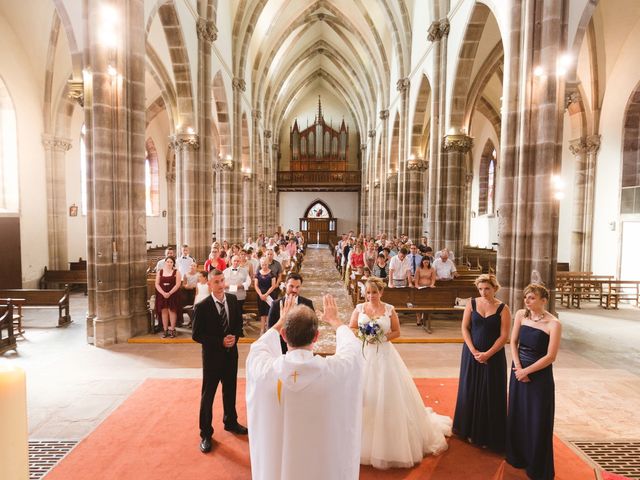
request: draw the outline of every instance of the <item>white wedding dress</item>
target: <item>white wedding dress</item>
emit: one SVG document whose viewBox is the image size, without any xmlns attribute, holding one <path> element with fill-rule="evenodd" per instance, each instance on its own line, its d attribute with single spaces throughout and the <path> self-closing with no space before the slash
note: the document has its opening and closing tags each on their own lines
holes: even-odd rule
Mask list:
<svg viewBox="0 0 640 480">
<path fill-rule="evenodd" d="M 408 369 L 392 343 L 385 341 L 381 344 L 367 344 L 364 349 L 365 360 L 361 458 L 361 464 L 383 469 L 390 468 L 407 468 L 421 462 L 425 455 L 440 453 L 448 448 L 445 436 L 451 436 L 452 422 L 450 417 L 437 414 L 431 408 L 426 407 Z M 392 306 L 385 303 L 385 316 L 376 319 L 385 333 L 390 330 Z M 367 323 L 371 320 L 363 311 L 363 303 L 356 306 L 358 313 L 358 325 Z"/>
</svg>

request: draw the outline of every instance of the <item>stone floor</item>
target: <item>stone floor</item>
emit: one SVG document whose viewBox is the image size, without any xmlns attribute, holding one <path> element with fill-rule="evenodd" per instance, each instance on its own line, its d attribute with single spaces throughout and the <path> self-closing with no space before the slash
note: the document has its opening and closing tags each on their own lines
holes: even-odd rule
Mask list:
<svg viewBox="0 0 640 480">
<path fill-rule="evenodd" d="M 200 376 L 200 347 L 196 344 L 119 344 L 105 350 L 86 344 L 85 324 L 86 298 L 80 293 L 71 297 L 71 312 L 74 322 L 66 328 L 55 328 L 54 310 L 31 310 L 25 315 L 26 334 L 19 340 L 18 353 L 6 352 L 0 360 L 20 365 L 27 371 L 29 430 L 31 439 L 80 439 L 87 435 L 145 379 L 150 377 L 179 378 Z M 640 407 L 640 310 L 628 306 L 615 311 L 605 311 L 596 306 L 588 305 L 580 310 L 564 310 L 559 313 L 564 326 L 561 349 L 554 367 L 556 383 L 556 433 L 566 440 L 640 440 L 640 423 L 636 420 Z M 415 377 L 458 377 L 461 343 L 396 344 L 404 360 Z M 352 307 L 338 277 L 327 248 L 309 250 L 301 272 L 305 277 L 302 294 L 312 298 L 317 308 L 321 307 L 320 294 L 329 291 L 337 296 L 343 318 L 346 322 Z M 434 323 L 434 336 L 461 338 L 457 322 Z M 425 335 L 408 316 L 402 326 L 403 336 Z M 240 366 L 244 364 L 249 345 L 240 345 Z M 196 423 L 197 412 L 181 412 Z"/>
</svg>

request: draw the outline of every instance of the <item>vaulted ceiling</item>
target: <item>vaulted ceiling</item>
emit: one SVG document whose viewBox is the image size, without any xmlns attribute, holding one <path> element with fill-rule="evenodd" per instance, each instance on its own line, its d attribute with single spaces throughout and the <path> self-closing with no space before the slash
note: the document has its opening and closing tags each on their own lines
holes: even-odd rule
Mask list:
<svg viewBox="0 0 640 480">
<path fill-rule="evenodd" d="M 376 121 L 376 112 L 388 104 L 390 95 L 389 87 L 392 75 L 399 77 L 408 75 L 410 68 L 411 27 L 410 14 L 411 3 L 404 0 L 240 0 L 234 3 L 232 39 L 235 76 L 251 80 L 252 105 L 262 106 L 265 123 L 279 126 L 277 120 L 283 117 L 302 92 L 320 84 L 340 97 L 355 118 L 362 132 Z"/>
</svg>

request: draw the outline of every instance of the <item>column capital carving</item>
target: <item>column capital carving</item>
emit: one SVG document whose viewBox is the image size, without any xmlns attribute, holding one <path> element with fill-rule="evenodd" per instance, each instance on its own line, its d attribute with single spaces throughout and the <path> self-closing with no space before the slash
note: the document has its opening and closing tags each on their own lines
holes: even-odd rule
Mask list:
<svg viewBox="0 0 640 480">
<path fill-rule="evenodd" d="M 389 110 L 387 109 L 383 110 L 382 109 L 379 113 L 379 117 L 381 120 L 385 120 L 389 118 Z"/>
<path fill-rule="evenodd" d="M 253 109 L 252 112 L 252 118 L 254 119 L 258 119 L 258 120 L 262 118 L 262 114 L 260 110 L 256 109 Z"/>
<path fill-rule="evenodd" d="M 439 20 L 432 22 L 428 30 L 428 41 L 433 42 L 438 41 L 449 34 L 450 24 L 448 18 L 444 18 Z"/>
<path fill-rule="evenodd" d="M 69 79 L 67 82 L 67 97 L 73 101 L 77 103 L 82 107 L 84 107 L 84 85 L 83 80 Z"/>
<path fill-rule="evenodd" d="M 369 138 L 375 138 L 376 134 L 376 130 L 374 129 L 372 129 L 368 131 L 368 134 Z"/>
<path fill-rule="evenodd" d="M 232 171 L 233 169 L 233 163 L 232 159 L 228 159 L 215 161 L 213 164 L 213 167 L 214 171 L 220 172 L 227 171 Z"/>
<path fill-rule="evenodd" d="M 407 163 L 407 170 L 421 172 L 427 170 L 428 166 L 428 161 L 426 161 L 422 159 L 409 159 Z"/>
<path fill-rule="evenodd" d="M 166 181 L 171 183 L 176 181 L 176 177 L 175 172 L 173 173 L 167 173 L 166 176 Z"/>
<path fill-rule="evenodd" d="M 582 100 L 580 92 L 577 90 L 572 90 L 566 94 L 565 103 L 565 108 L 569 108 L 572 104 L 577 104 L 581 102 Z"/>
<path fill-rule="evenodd" d="M 366 143 L 362 143 L 360 146 L 361 151 L 362 150 L 366 150 L 367 149 L 367 145 Z"/>
<path fill-rule="evenodd" d="M 217 40 L 217 28 L 213 22 L 205 19 L 201 17 L 196 21 L 197 34 L 199 39 L 207 42 L 212 43 Z"/>
<path fill-rule="evenodd" d="M 601 135 L 597 134 L 595 135 L 590 135 L 586 137 L 586 150 L 588 154 L 595 154 L 599 151 L 601 140 Z"/>
<path fill-rule="evenodd" d="M 265 130 L 264 133 L 264 137 L 267 139 L 271 138 L 272 134 L 271 130 Z"/>
<path fill-rule="evenodd" d="M 58 151 L 66 152 L 72 148 L 72 140 L 66 138 L 56 137 L 52 135 L 47 134 L 43 134 L 42 139 L 43 146 L 47 149 Z"/>
<path fill-rule="evenodd" d="M 279 143 L 274 143 L 272 144 L 272 148 L 275 152 L 276 151 L 279 149 Z"/>
<path fill-rule="evenodd" d="M 169 139 L 173 147 L 176 152 L 182 151 L 193 150 L 199 150 L 199 139 L 198 135 L 192 134 L 176 134 Z"/>
<path fill-rule="evenodd" d="M 586 150 L 586 142 L 584 136 L 579 138 L 575 139 L 569 141 L 569 150 L 574 156 L 578 156 L 584 154 Z"/>
<path fill-rule="evenodd" d="M 473 138 L 469 136 L 462 134 L 456 134 L 452 135 L 446 135 L 443 139 L 442 147 L 445 152 L 450 151 L 456 151 L 462 153 L 466 153 L 470 151 L 473 146 Z"/>
<path fill-rule="evenodd" d="M 244 79 L 238 77 L 234 77 L 232 81 L 232 86 L 233 90 L 239 90 L 243 92 L 246 90 L 246 83 Z"/>
<path fill-rule="evenodd" d="M 397 172 L 392 172 L 394 171 L 387 173 L 387 180 L 391 180 L 395 178 L 397 178 L 398 175 Z"/>
<path fill-rule="evenodd" d="M 397 80 L 396 87 L 398 91 L 403 93 L 407 91 L 410 85 L 410 80 L 408 77 L 404 77 Z"/>
</svg>

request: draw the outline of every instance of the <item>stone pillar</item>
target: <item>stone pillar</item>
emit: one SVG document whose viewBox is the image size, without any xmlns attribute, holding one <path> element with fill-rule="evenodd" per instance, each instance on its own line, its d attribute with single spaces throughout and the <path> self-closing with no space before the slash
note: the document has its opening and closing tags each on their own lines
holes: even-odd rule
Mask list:
<svg viewBox="0 0 640 480">
<path fill-rule="evenodd" d="M 397 234 L 397 224 L 396 219 L 398 215 L 397 201 L 398 181 L 398 177 L 397 173 L 387 173 L 385 193 L 386 195 L 385 204 L 385 213 L 386 223 L 385 230 L 387 234 L 387 238 L 390 238 Z"/>
<path fill-rule="evenodd" d="M 408 106 L 410 81 L 408 77 L 398 79 L 396 86 L 400 99 L 399 134 L 398 178 L 397 195 L 397 214 L 396 227 L 398 234 L 407 233 L 408 200 L 406 183 L 407 181 L 407 172 L 408 150 L 407 146 L 408 134 L 408 118 L 409 110 Z"/>
<path fill-rule="evenodd" d="M 275 142 L 272 145 L 272 160 L 270 174 L 270 185 L 273 187 L 268 191 L 269 201 L 268 217 L 269 221 L 269 228 L 267 233 L 273 235 L 277 229 L 279 220 L 278 201 L 277 178 L 277 172 L 279 169 L 279 143 Z"/>
<path fill-rule="evenodd" d="M 442 173 L 444 161 L 444 153 L 441 147 L 441 141 L 445 136 L 446 100 L 446 68 L 448 35 L 450 27 L 448 19 L 444 18 L 432 23 L 428 32 L 428 40 L 434 43 L 433 66 L 433 74 L 431 111 L 430 152 L 428 180 L 428 234 L 434 249 L 443 248 L 442 242 L 444 235 L 439 217 L 439 205 L 444 200 L 440 198 L 442 191 Z"/>
<path fill-rule="evenodd" d="M 360 199 L 360 212 L 359 216 L 360 220 L 360 224 L 359 233 L 363 233 L 367 234 L 369 230 L 369 223 L 370 219 L 368 210 L 369 206 L 368 201 L 368 165 L 366 159 L 367 144 L 364 143 L 360 145 L 361 184 L 359 193 Z"/>
<path fill-rule="evenodd" d="M 101 0 L 87 0 L 86 9 L 88 32 L 84 54 L 86 70 L 84 79 L 85 123 L 87 130 L 87 194 L 88 199 L 87 236 L 88 297 L 87 336 L 89 342 L 101 347 L 124 341 L 133 336 L 147 331 L 146 290 L 146 269 L 145 154 L 145 23 L 143 0 L 113 0 L 109 5 L 117 11 L 119 21 L 113 47 L 107 46 L 101 38 L 101 29 L 105 27 Z"/>
<path fill-rule="evenodd" d="M 499 243 L 497 263 L 498 279 L 503 288 L 498 293 L 514 312 L 523 305 L 523 290 L 532 281 L 542 282 L 550 289 L 551 299 L 548 309 L 554 311 L 554 298 L 557 251 L 559 204 L 553 197 L 552 175 L 560 175 L 561 166 L 564 101 L 564 79 L 556 74 L 557 61 L 567 47 L 567 22 L 565 17 L 565 1 L 527 0 L 511 4 L 510 13 L 512 24 L 510 35 L 514 46 L 505 61 L 501 150 L 502 164 L 499 179 L 497 207 Z"/>
<path fill-rule="evenodd" d="M 369 217 L 368 228 L 369 226 L 368 234 L 371 236 L 375 236 L 377 232 L 377 220 L 375 215 L 376 203 L 374 184 L 375 180 L 376 170 L 375 144 L 376 132 L 373 128 L 368 132 L 369 142 L 367 168 L 367 183 L 368 189 L 367 193 L 368 213 Z"/>
<path fill-rule="evenodd" d="M 176 201 L 176 183 L 175 160 L 175 152 L 171 141 L 169 144 L 168 154 L 172 157 L 167 159 L 167 171 L 166 175 L 167 189 L 167 213 L 168 235 L 168 245 L 176 244 L 176 217 L 175 213 Z"/>
<path fill-rule="evenodd" d="M 465 135 L 446 135 L 442 144 L 444 164 L 440 171 L 441 177 L 441 191 L 439 195 L 440 201 L 437 210 L 436 218 L 440 224 L 438 231 L 438 237 L 434 238 L 434 244 L 437 249 L 446 247 L 455 253 L 456 257 L 461 256 L 464 240 L 465 200 L 466 184 L 465 157 L 469 152 L 473 144 L 473 139 Z"/>
<path fill-rule="evenodd" d="M 223 183 L 226 188 L 223 193 L 225 200 L 228 204 L 226 210 L 228 214 L 224 214 L 222 219 L 223 229 L 226 233 L 226 237 L 220 237 L 220 240 L 226 240 L 232 243 L 242 241 L 244 221 L 242 214 L 242 193 L 241 170 L 241 159 L 242 149 L 241 145 L 242 137 L 242 96 L 246 89 L 245 79 L 235 77 L 232 81 L 233 93 L 233 111 L 232 134 L 233 158 L 231 162 L 231 169 L 227 172 L 228 180 Z"/>
<path fill-rule="evenodd" d="M 200 258 L 204 258 L 202 251 L 203 247 L 202 242 L 198 243 L 199 233 L 197 228 L 199 219 L 200 205 L 202 198 L 199 194 L 199 187 L 198 152 L 200 145 L 198 136 L 194 134 L 177 134 L 170 139 L 175 152 L 176 170 L 175 195 L 175 219 L 177 248 L 184 244 L 198 246 L 201 254 Z"/>
<path fill-rule="evenodd" d="M 407 205 L 406 212 L 406 233 L 413 242 L 418 242 L 422 234 L 422 226 L 423 224 L 422 213 L 424 198 L 423 175 L 428 166 L 428 162 L 421 159 L 412 159 L 407 162 L 407 176 L 405 194 L 405 201 Z"/>
<path fill-rule="evenodd" d="M 231 216 L 233 215 L 232 194 L 233 162 L 230 160 L 223 160 L 214 163 L 214 167 L 216 182 L 215 198 L 216 206 L 216 241 L 230 240 L 232 234 L 231 227 Z"/>
<path fill-rule="evenodd" d="M 269 192 L 268 188 L 271 183 L 270 173 L 272 169 L 271 164 L 271 138 L 272 134 L 271 130 L 264 130 L 263 152 L 262 181 L 262 187 L 260 191 L 259 210 L 261 217 L 260 227 L 256 233 L 258 235 L 267 231 L 268 227 L 269 219 L 268 200 Z"/>
<path fill-rule="evenodd" d="M 387 178 L 389 163 L 388 140 L 389 109 L 379 111 L 379 117 L 382 123 L 381 136 L 381 143 L 380 147 L 382 151 L 382 155 L 381 168 L 377 173 L 380 186 L 378 200 L 380 229 L 387 233 L 391 231 L 389 223 L 390 221 L 387 212 Z"/>
<path fill-rule="evenodd" d="M 597 155 L 600 145 L 600 135 L 592 135 L 570 141 L 569 150 L 575 157 L 575 177 L 573 223 L 571 243 L 570 269 L 574 271 L 591 271 L 591 256 L 595 177 L 595 167 L 597 159 Z"/>
<path fill-rule="evenodd" d="M 209 13 L 203 7 L 203 2 L 198 3 L 199 16 L 196 25 L 198 40 L 198 110 L 197 115 L 200 146 L 196 153 L 197 167 L 195 174 L 196 183 L 194 187 L 195 198 L 194 205 L 194 223 L 190 228 L 192 232 L 187 241 L 191 248 L 192 255 L 201 263 L 206 259 L 210 251 L 211 235 L 213 229 L 212 220 L 213 203 L 212 190 L 213 176 L 211 170 L 211 162 L 214 155 L 214 144 L 212 130 L 212 70 L 211 66 L 212 44 L 217 38 L 217 29 L 213 21 L 207 17 Z"/>
<path fill-rule="evenodd" d="M 66 153 L 72 146 L 71 140 L 44 134 L 42 139 L 45 155 L 47 187 L 47 210 L 49 256 L 48 269 L 68 269 L 67 207 L 66 188 L 65 159 Z"/>
</svg>

